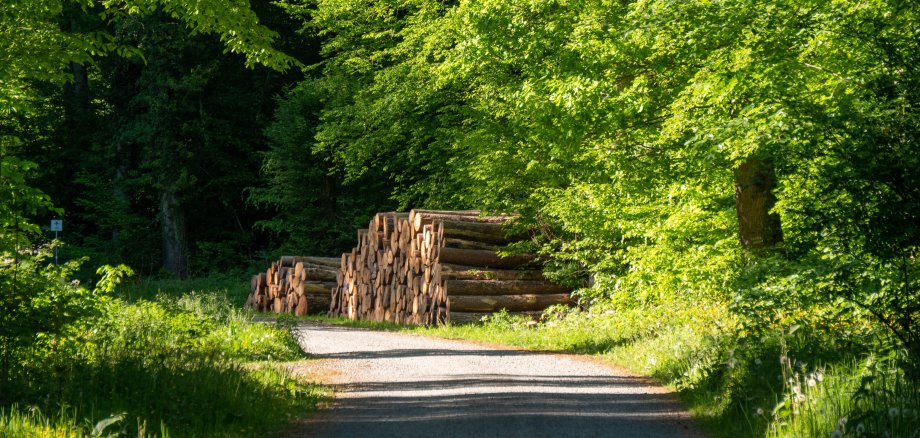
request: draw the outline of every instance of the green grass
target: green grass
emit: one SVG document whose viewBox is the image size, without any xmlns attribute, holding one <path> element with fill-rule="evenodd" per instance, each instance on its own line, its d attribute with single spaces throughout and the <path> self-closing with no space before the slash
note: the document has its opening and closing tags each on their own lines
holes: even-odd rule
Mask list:
<svg viewBox="0 0 920 438">
<path fill-rule="evenodd" d="M 121 436 L 264 436 L 283 431 L 292 420 L 304 416 L 329 395 L 327 389 L 298 379 L 288 369 L 289 363 L 306 359 L 290 332 L 274 325 L 252 322 L 252 314 L 241 310 L 236 298 L 241 282 L 218 281 L 146 282 L 130 285 L 104 306 L 103 316 L 76 325 L 64 335 L 45 339 L 20 357 L 15 380 L 0 397 L 7 408 L 0 412 L 0 436 L 69 436 L 91 435 L 99 421 L 112 420 L 105 433 Z"/>
<path fill-rule="evenodd" d="M 15 405 L 8 409 L 0 408 L 0 435 L 11 438 L 53 437 L 68 438 L 83 438 L 83 429 L 76 424 L 76 420 L 65 409 L 53 417 L 46 416 L 36 409 L 23 410 Z"/>
<path fill-rule="evenodd" d="M 829 370 L 819 368 L 810 372 L 801 372 L 793 361 L 787 361 L 784 366 L 785 387 L 784 397 L 774 409 L 774 420 L 768 435 L 774 437 L 824 436 L 837 437 L 849 436 L 862 437 L 920 437 L 920 385 L 906 378 L 901 371 L 871 359 L 846 363 Z"/>
</svg>

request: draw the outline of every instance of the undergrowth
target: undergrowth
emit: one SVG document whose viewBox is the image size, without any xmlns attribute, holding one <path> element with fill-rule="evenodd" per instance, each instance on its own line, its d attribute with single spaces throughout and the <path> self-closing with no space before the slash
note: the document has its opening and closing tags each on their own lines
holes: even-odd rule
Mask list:
<svg viewBox="0 0 920 438">
<path fill-rule="evenodd" d="M 221 281 L 210 284 L 204 279 L 189 283 L 161 282 L 164 287 L 151 290 L 151 283 L 136 285 L 105 301 L 99 316 L 81 321 L 62 334 L 43 336 L 27 350 L 18 352 L 16 369 L 0 397 L 0 436 L 263 436 L 284 429 L 294 418 L 303 416 L 327 395 L 323 388 L 297 380 L 283 364 L 305 357 L 290 332 L 275 325 L 251 322 L 252 315 L 240 310 Z"/>
</svg>

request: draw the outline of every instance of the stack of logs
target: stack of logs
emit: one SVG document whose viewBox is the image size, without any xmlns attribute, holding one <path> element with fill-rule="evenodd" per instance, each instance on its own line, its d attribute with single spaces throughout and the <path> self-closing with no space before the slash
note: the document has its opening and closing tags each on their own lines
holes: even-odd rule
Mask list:
<svg viewBox="0 0 920 438">
<path fill-rule="evenodd" d="M 404 324 L 437 324 L 449 321 L 457 322 L 478 321 L 483 315 L 503 309 L 516 313 L 536 315 L 551 305 L 569 303 L 571 288 L 546 282 L 540 270 L 528 269 L 534 258 L 528 255 L 501 257 L 498 253 L 502 246 L 515 240 L 507 235 L 504 224 L 513 218 L 506 216 L 481 217 L 479 211 L 449 211 L 413 210 L 408 213 L 379 213 L 372 220 L 367 230 L 358 231 L 358 246 L 341 257 L 336 288 L 332 291 L 330 315 L 366 320 L 387 321 Z"/>
<path fill-rule="evenodd" d="M 260 311 L 267 311 L 277 313 L 292 313 L 297 316 L 326 313 L 330 310 L 331 291 L 337 286 L 336 281 L 338 268 L 341 262 L 339 258 L 283 256 L 271 265 L 267 271 L 253 276 L 251 282 L 251 293 L 245 306 Z"/>
</svg>

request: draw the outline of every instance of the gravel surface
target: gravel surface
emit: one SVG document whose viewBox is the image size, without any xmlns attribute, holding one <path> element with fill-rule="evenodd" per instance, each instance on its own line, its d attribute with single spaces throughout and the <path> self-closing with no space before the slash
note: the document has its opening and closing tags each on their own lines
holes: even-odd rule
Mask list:
<svg viewBox="0 0 920 438">
<path fill-rule="evenodd" d="M 703 435 L 673 395 L 644 378 L 628 374 L 587 358 L 568 355 L 550 354 L 407 334 L 375 331 L 305 322 L 298 328 L 299 340 L 304 350 L 319 360 L 310 361 L 297 370 L 333 387 L 336 392 L 334 402 L 297 426 L 287 435 L 291 437 L 557 437 L 699 437 Z"/>
</svg>

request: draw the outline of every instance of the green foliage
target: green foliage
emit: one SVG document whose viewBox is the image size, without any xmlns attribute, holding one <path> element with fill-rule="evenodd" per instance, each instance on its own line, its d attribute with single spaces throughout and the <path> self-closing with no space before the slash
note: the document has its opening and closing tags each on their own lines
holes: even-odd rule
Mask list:
<svg viewBox="0 0 920 438">
<path fill-rule="evenodd" d="M 20 255 L 21 259 L 13 259 L 7 254 L 0 265 L 0 290 L 4 291 L 0 297 L 0 388 L 8 389 L 15 381 L 24 377 L 21 362 L 31 356 L 36 349 L 48 348 L 58 336 L 68 336 L 81 321 L 89 320 L 101 314 L 106 298 L 102 291 L 90 291 L 69 280 L 71 274 L 79 266 L 79 262 L 71 262 L 60 267 L 45 264 L 50 254 L 47 248 L 40 248 L 35 255 Z"/>
<path fill-rule="evenodd" d="M 410 199 L 417 205 L 473 206 L 489 210 L 521 212 L 524 222 L 544 231 L 537 250 L 552 259 L 550 277 L 595 276 L 595 287 L 580 293 L 586 300 L 636 306 L 684 297 L 726 305 L 736 299 L 743 304 L 781 313 L 808 312 L 807 305 L 846 307 L 849 320 L 868 317 L 883 324 L 917 362 L 916 339 L 920 282 L 915 264 L 920 218 L 916 107 L 917 10 L 899 2 L 791 2 L 754 3 L 645 1 L 612 3 L 603 1 L 529 2 L 481 0 L 451 3 L 419 1 L 376 2 L 359 9 L 333 0 L 316 2 L 311 24 L 326 36 L 324 78 L 342 89 L 324 104 L 316 131 L 319 144 L 339 151 L 350 176 L 378 167 L 393 173 L 394 199 Z M 779 247 L 754 253 L 740 246 L 734 170 L 751 159 L 770 161 L 775 167 L 777 204 L 784 240 Z M 798 299 L 781 304 L 794 285 Z"/>
<path fill-rule="evenodd" d="M 0 408 L 0 431 L 5 436 L 12 438 L 52 437 L 71 438 L 79 438 L 84 436 L 80 427 L 78 427 L 75 420 L 64 411 L 57 415 L 54 420 L 44 415 L 37 409 L 24 410 L 15 405 L 9 409 Z"/>
<path fill-rule="evenodd" d="M 768 435 L 780 437 L 811 436 L 853 436 L 857 437 L 882 436 L 910 436 L 915 434 L 920 420 L 918 416 L 920 404 L 919 392 L 915 381 L 906 379 L 901 370 L 891 367 L 889 363 L 877 361 L 873 356 L 864 361 L 843 364 L 839 367 L 828 370 L 820 368 L 805 373 L 791 360 L 786 360 L 783 367 L 784 387 L 783 398 L 772 411 L 773 420 Z"/>
<path fill-rule="evenodd" d="M 269 209 L 273 213 L 270 219 L 260 221 L 256 225 L 279 236 L 281 241 L 279 251 L 301 254 L 340 254 L 355 245 L 355 229 L 366 227 L 368 221 L 376 212 L 392 210 L 395 206 L 386 199 L 385 182 L 377 178 L 380 172 L 370 171 L 370 175 L 346 181 L 342 170 L 336 167 L 334 151 L 322 148 L 315 140 L 316 130 L 321 109 L 335 90 L 330 89 L 329 82 L 320 80 L 307 80 L 287 92 L 278 102 L 273 121 L 264 132 L 272 147 L 263 154 L 262 174 L 267 178 L 267 186 L 250 188 L 249 200 L 253 205 Z"/>
<path fill-rule="evenodd" d="M 248 211 L 239 191 L 258 181 L 258 157 L 255 151 L 264 141 L 259 134 L 265 123 L 252 114 L 270 113 L 271 95 L 280 88 L 281 73 L 303 64 L 273 47 L 280 34 L 260 24 L 253 7 L 261 17 L 277 23 L 281 10 L 261 2 L 251 6 L 248 1 L 117 1 L 97 2 L 76 1 L 6 2 L 1 8 L 0 32 L 9 46 L 0 59 L 0 114 L 4 163 L 24 156 L 39 164 L 28 166 L 27 185 L 39 187 L 68 212 L 66 239 L 75 246 L 67 257 L 92 256 L 94 264 L 128 263 L 146 275 L 159 272 L 161 244 L 150 230 L 151 220 L 177 218 L 179 261 L 183 271 L 225 270 L 240 264 L 240 257 L 252 259 L 257 249 L 249 226 L 259 218 L 258 212 Z M 28 222 L 45 218 L 44 213 L 22 208 Z M 190 202 L 209 215 L 182 215 Z M 162 214 L 149 208 L 151 204 L 178 207 Z M 19 175 L 5 168 L 2 177 Z M 296 45 L 296 38 L 283 43 Z"/>
<path fill-rule="evenodd" d="M 103 420 L 121 412 L 123 419 L 111 426 L 122 434 L 134 435 L 145 430 L 152 435 L 168 430 L 186 435 L 255 436 L 278 429 L 319 401 L 323 395 L 318 388 L 301 383 L 275 363 L 302 358 L 302 353 L 290 333 L 266 324 L 255 323 L 223 294 L 211 292 L 194 292 L 175 296 L 162 295 L 155 301 L 142 300 L 132 304 L 118 299 L 110 301 L 96 320 L 80 320 L 73 331 L 47 338 L 47 343 L 35 346 L 19 357 L 17 379 L 3 395 L 5 404 L 15 400 L 37 406 L 44 412 L 55 412 L 67 406 L 67 411 L 46 417 L 46 425 L 67 429 L 71 417 L 77 419 L 74 430 L 91 431 Z M 253 412 L 252 405 L 263 406 L 267 411 Z M 3 421 L 14 422 L 15 418 L 4 417 Z"/>
<path fill-rule="evenodd" d="M 98 267 L 97 274 L 101 276 L 97 283 L 95 290 L 104 293 L 113 293 L 119 284 L 127 277 L 134 275 L 133 269 L 123 264 L 116 267 L 106 265 L 99 268 Z"/>
</svg>

